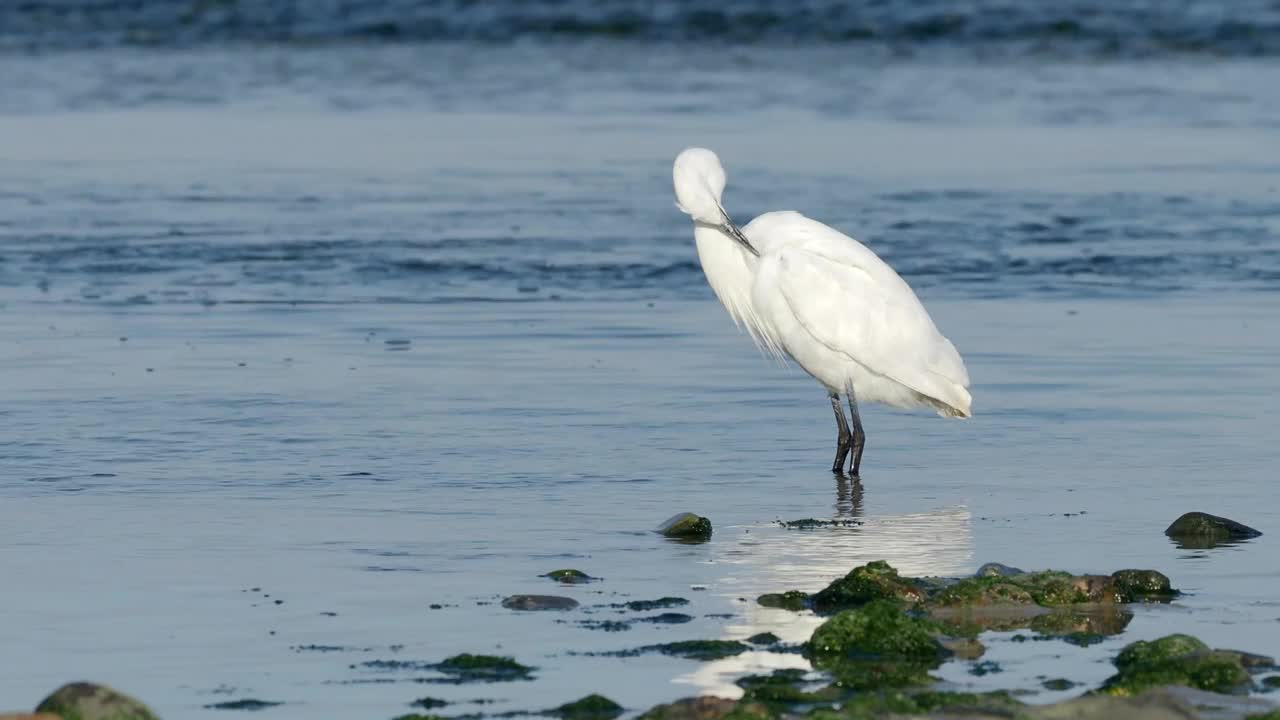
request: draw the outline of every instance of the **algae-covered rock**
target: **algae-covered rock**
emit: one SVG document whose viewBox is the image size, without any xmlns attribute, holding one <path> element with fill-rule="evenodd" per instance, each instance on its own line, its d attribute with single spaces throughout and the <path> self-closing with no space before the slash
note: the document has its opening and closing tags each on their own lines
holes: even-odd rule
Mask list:
<svg viewBox="0 0 1280 720">
<path fill-rule="evenodd" d="M 747 638 L 746 642 L 756 645 L 762 645 L 766 646 L 778 644 L 781 640 L 777 635 L 771 632 L 762 632 Z"/>
<path fill-rule="evenodd" d="M 1041 684 L 1045 689 L 1052 691 L 1065 691 L 1077 686 L 1077 683 L 1064 678 L 1045 679 Z"/>
<path fill-rule="evenodd" d="M 992 562 L 983 565 L 974 573 L 974 577 L 1007 577 L 1025 574 L 1025 571 L 1014 567 Z"/>
<path fill-rule="evenodd" d="M 1190 512 L 1181 516 L 1166 529 L 1165 534 L 1179 542 L 1179 546 L 1190 549 L 1203 549 L 1262 536 L 1260 531 L 1230 519 L 1199 512 Z"/>
<path fill-rule="evenodd" d="M 748 645 L 738 641 L 714 640 L 692 640 L 667 643 L 652 646 L 648 646 L 645 650 L 652 650 L 668 655 L 685 658 L 706 661 L 719 659 L 736 655 L 751 649 Z"/>
<path fill-rule="evenodd" d="M 599 580 L 579 570 L 573 569 L 559 569 L 544 574 L 540 576 L 552 579 L 563 584 L 583 584 Z"/>
<path fill-rule="evenodd" d="M 1195 637 L 1183 634 L 1174 634 L 1152 641 L 1139 641 L 1126 646 L 1113 661 L 1117 668 L 1124 670 L 1128 668 L 1157 663 L 1198 652 L 1209 651 L 1208 646 Z"/>
<path fill-rule="evenodd" d="M 575 600 L 569 597 L 545 595 L 514 595 L 506 598 L 502 601 L 502 606 L 508 609 L 520 611 L 562 611 L 576 608 L 580 604 Z"/>
<path fill-rule="evenodd" d="M 917 603 L 924 599 L 925 593 L 915 582 L 900 577 L 897 571 L 884 561 L 875 561 L 863 566 L 856 567 L 845 576 L 833 582 L 824 589 L 811 597 L 813 609 L 821 613 L 829 613 L 862 605 L 875 600 L 891 600 L 907 603 Z"/>
<path fill-rule="evenodd" d="M 433 709 L 449 705 L 449 702 L 438 698 L 427 696 L 418 699 L 408 704 L 413 707 L 424 709 Z"/>
<path fill-rule="evenodd" d="M 508 657 L 468 654 L 464 653 L 450 657 L 432 667 L 436 670 L 450 676 L 461 682 L 493 682 L 532 679 L 531 675 L 535 668 L 525 666 Z"/>
<path fill-rule="evenodd" d="M 566 720 L 611 720 L 624 712 L 624 708 L 613 701 L 598 694 L 591 694 L 576 701 L 565 704 L 546 712 L 547 714 L 557 716 Z"/>
<path fill-rule="evenodd" d="M 673 516 L 665 521 L 657 528 L 657 532 L 668 538 L 690 541 L 704 541 L 712 537 L 712 526 L 709 519 L 692 513 L 685 512 Z"/>
<path fill-rule="evenodd" d="M 995 605 L 1032 605 L 1036 603 L 1030 592 L 1004 576 L 994 575 L 965 579 L 938 591 L 929 598 L 929 605 L 936 607 L 983 607 Z"/>
<path fill-rule="evenodd" d="M 73 682 L 60 687 L 42 701 L 36 708 L 36 713 L 50 713 L 67 720 L 157 720 L 155 714 L 139 701 L 104 685 L 86 682 Z"/>
<path fill-rule="evenodd" d="M 899 687 L 928 683 L 928 671 L 938 666 L 948 652 L 937 639 L 938 626 L 932 622 L 906 614 L 896 602 L 888 600 L 876 600 L 857 609 L 842 611 L 815 630 L 805 648 L 815 666 L 831 673 L 840 686 L 852 688 L 876 688 Z"/>
<path fill-rule="evenodd" d="M 1115 572 L 1111 576 L 1117 601 L 1127 603 L 1148 601 L 1167 602 L 1181 594 L 1171 587 L 1169 578 L 1160 572 L 1149 570 L 1126 569 Z"/>
<path fill-rule="evenodd" d="M 808 606 L 809 594 L 796 590 L 792 590 L 781 593 L 770 593 L 762 595 L 757 598 L 757 603 L 763 607 L 776 608 L 795 611 L 805 610 Z"/>
<path fill-rule="evenodd" d="M 1114 661 L 1119 672 L 1104 683 L 1101 691 L 1113 695 L 1132 695 L 1148 689 L 1169 685 L 1180 685 L 1218 693 L 1228 693 L 1250 686 L 1251 678 L 1238 656 L 1231 653 L 1213 651 L 1196 638 L 1187 635 L 1175 634 L 1152 641 L 1139 641 L 1124 648 Z"/>
<path fill-rule="evenodd" d="M 397 716 L 392 720 L 447 720 L 449 719 L 436 715 L 430 715 L 415 713 L 412 713 L 403 715 Z"/>
<path fill-rule="evenodd" d="M 937 626 L 925 620 L 908 615 L 895 603 L 883 600 L 869 603 L 858 609 L 840 612 L 815 630 L 806 647 L 814 658 L 846 657 L 852 654 L 900 659 L 927 660 L 941 659 L 946 652 L 935 638 Z"/>
<path fill-rule="evenodd" d="M 737 703 L 735 700 L 711 696 L 702 696 L 682 699 L 671 703 L 663 704 L 654 707 L 639 716 L 636 720 L 719 720 L 729 713 Z"/>
</svg>

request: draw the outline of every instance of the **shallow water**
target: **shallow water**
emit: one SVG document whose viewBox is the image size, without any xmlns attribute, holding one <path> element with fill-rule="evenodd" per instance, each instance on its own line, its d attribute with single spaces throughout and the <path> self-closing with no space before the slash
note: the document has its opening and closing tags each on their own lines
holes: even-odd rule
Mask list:
<svg viewBox="0 0 1280 720">
<path fill-rule="evenodd" d="M 419 696 L 498 701 L 449 712 L 538 710 L 598 691 L 634 710 L 696 692 L 734 694 L 733 677 L 772 667 L 806 667 L 800 655 L 752 652 L 718 662 L 582 655 L 681 639 L 746 637 L 766 630 L 799 642 L 818 619 L 755 605 L 762 592 L 817 589 L 857 564 L 884 558 L 909 575 L 963 575 L 987 561 L 1090 573 L 1151 566 L 1189 593 L 1172 606 L 1139 607 L 1122 634 L 1086 649 L 994 633 L 983 639 L 1005 671 L 977 677 L 960 661 L 937 674 L 973 688 L 1038 688 L 1041 674 L 1086 683 L 1073 691 L 1033 695 L 1033 703 L 1071 696 L 1104 679 L 1119 646 L 1179 629 L 1216 645 L 1274 654 L 1280 647 L 1279 570 L 1270 547 L 1280 522 L 1271 494 L 1280 385 L 1280 138 L 1275 60 L 1265 53 L 1140 59 L 989 61 L 956 39 L 961 62 L 783 43 L 658 53 L 630 42 L 514 43 L 481 55 L 461 44 L 208 45 L 0 55 L 0 222 L 0 459 L 0 567 L 6 580 L 0 638 L 11 671 L 0 677 L 0 700 L 20 709 L 72 678 L 107 681 L 147 700 L 165 717 L 217 716 L 202 705 L 245 697 L 285 702 L 272 717 L 395 716 Z M 975 384 L 972 422 L 866 408 L 869 441 L 862 485 L 839 484 L 827 471 L 834 440 L 829 405 L 811 379 L 759 357 L 711 297 L 694 256 L 687 221 L 670 206 L 669 161 L 682 146 L 715 146 L 731 173 L 726 204 L 741 221 L 765 209 L 796 208 L 857 235 L 899 268 L 964 355 Z M 419 683 L 430 671 L 376 671 L 371 660 L 436 661 L 460 651 L 505 653 L 539 668 L 536 681 L 457 686 Z M 1161 531 L 1188 509 L 1227 515 L 1267 533 L 1248 543 L 1209 550 L 1179 550 Z M 688 598 L 689 623 L 604 632 L 578 623 L 645 616 L 601 605 L 673 595 Z M 717 532 L 705 545 L 668 544 L 649 529 L 682 509 L 711 516 Z M 583 607 L 567 613 L 512 613 L 498 604 L 506 594 L 571 594 Z M 566 588 L 537 575 L 573 566 L 605 580 Z M 847 527 L 787 531 L 775 519 L 846 517 Z"/>
</svg>

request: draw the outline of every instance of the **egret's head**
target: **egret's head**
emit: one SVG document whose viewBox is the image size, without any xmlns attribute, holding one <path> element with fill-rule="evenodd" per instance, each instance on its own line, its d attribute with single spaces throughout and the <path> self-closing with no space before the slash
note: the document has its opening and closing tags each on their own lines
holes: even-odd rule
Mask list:
<svg viewBox="0 0 1280 720">
<path fill-rule="evenodd" d="M 677 207 L 695 221 L 711 225 L 720 225 L 727 219 L 720 203 L 726 181 L 725 172 L 716 154 L 710 150 L 702 148 L 689 148 L 678 154 L 673 167 L 673 179 Z"/>
<path fill-rule="evenodd" d="M 673 180 L 677 207 L 692 218 L 695 223 L 719 228 L 753 254 L 759 255 L 729 217 L 720 202 L 726 183 L 726 174 L 717 156 L 713 151 L 703 148 L 688 148 L 681 152 L 675 160 L 673 168 Z"/>
</svg>

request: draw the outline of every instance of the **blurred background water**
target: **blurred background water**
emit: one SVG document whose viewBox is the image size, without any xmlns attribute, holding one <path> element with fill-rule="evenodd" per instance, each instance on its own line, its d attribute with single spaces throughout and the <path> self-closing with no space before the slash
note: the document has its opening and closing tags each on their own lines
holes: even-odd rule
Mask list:
<svg viewBox="0 0 1280 720">
<path fill-rule="evenodd" d="M 1119 645 L 1178 629 L 1245 651 L 1280 652 L 1274 477 L 1280 368 L 1280 2 L 684 2 L 373 2 L 29 0 L 0 4 L 0 608 L 0 702 L 19 709 L 77 677 L 110 682 L 147 700 L 165 717 L 217 716 L 203 705 L 249 696 L 285 702 L 272 716 L 395 716 L 416 696 L 495 700 L 494 711 L 547 708 L 597 690 L 635 710 L 696 692 L 734 693 L 732 678 L 754 669 L 805 665 L 801 657 L 756 651 L 709 665 L 661 657 L 593 658 L 574 653 L 769 631 L 801 641 L 817 620 L 754 606 L 757 593 L 819 587 L 861 562 L 886 558 L 909 574 L 963 575 L 986 561 L 1087 572 L 1154 566 L 1191 594 L 1172 607 L 1140 608 L 1122 635 L 1088 649 L 987 638 L 1005 672 L 978 677 L 957 661 L 940 675 L 971 688 L 1035 688 L 1038 675 L 1065 676 L 1087 685 L 1031 699 L 1059 700 L 1102 680 Z M 976 407 L 971 423 L 870 408 L 863 484 L 839 485 L 827 471 L 835 435 L 825 398 L 809 378 L 758 357 L 711 297 L 670 190 L 670 159 L 694 143 L 717 149 L 730 172 L 726 206 L 741 222 L 764 210 L 797 209 L 855 235 L 901 271 L 969 362 Z M 502 653 L 539 667 L 536 681 L 477 687 L 414 684 L 420 673 L 379 674 L 359 664 L 376 658 L 433 661 L 461 651 Z M 1188 509 L 1227 514 L 1268 533 L 1245 545 L 1207 550 L 1178 549 L 1160 531 Z M 604 633 L 577 622 L 620 617 L 608 602 L 686 596 L 691 623 Z M 717 534 L 706 546 L 667 545 L 646 531 L 681 509 L 711 515 Z M 502 595 L 537 591 L 573 594 L 585 607 L 554 618 L 502 610 Z M 606 580 L 565 590 L 535 576 L 568 565 Z M 843 516 L 847 526 L 788 532 L 773 520 Z"/>
</svg>

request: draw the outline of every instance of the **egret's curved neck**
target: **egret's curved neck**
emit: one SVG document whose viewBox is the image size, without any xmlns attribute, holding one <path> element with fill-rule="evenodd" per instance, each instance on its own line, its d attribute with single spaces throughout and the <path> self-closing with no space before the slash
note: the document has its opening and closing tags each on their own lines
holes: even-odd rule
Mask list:
<svg viewBox="0 0 1280 720">
<path fill-rule="evenodd" d="M 755 315 L 751 308 L 751 290 L 757 259 L 751 255 L 734 239 L 718 228 L 695 222 L 694 231 L 695 241 L 700 262 L 709 283 L 717 297 L 739 324 L 751 321 Z"/>
</svg>

